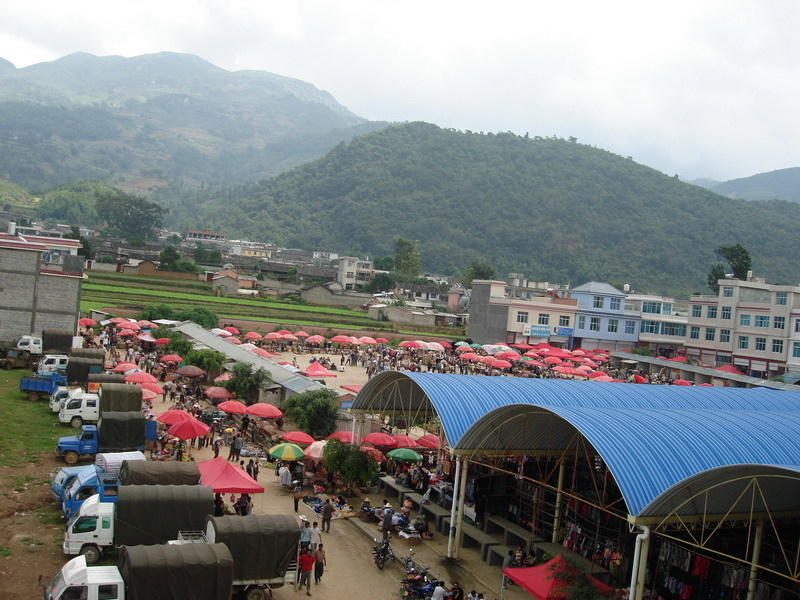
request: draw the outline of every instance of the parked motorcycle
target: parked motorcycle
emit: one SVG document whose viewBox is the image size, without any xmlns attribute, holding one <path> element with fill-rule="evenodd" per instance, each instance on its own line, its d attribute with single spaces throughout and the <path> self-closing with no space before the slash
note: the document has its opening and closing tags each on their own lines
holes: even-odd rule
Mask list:
<svg viewBox="0 0 800 600">
<path fill-rule="evenodd" d="M 387 560 L 395 561 L 395 556 L 394 552 L 389 544 L 388 538 L 381 541 L 374 537 L 375 546 L 373 547 L 372 556 L 378 569 L 383 569 L 384 565 Z"/>
<path fill-rule="evenodd" d="M 404 580 L 400 582 L 402 595 L 407 600 L 424 600 L 430 598 L 434 590 L 441 582 L 437 580 L 432 580 L 422 584 L 417 584 L 416 582 L 409 580 Z"/>
</svg>

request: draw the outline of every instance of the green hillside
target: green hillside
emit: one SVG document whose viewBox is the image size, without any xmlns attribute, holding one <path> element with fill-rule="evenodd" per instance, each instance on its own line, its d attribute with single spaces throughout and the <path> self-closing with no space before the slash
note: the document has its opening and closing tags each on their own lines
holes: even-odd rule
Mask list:
<svg viewBox="0 0 800 600">
<path fill-rule="evenodd" d="M 30 195 L 27 191 L 5 179 L 0 176 L 0 210 L 28 216 L 34 216 L 37 207 L 38 200 Z"/>
<path fill-rule="evenodd" d="M 795 167 L 754 175 L 749 177 L 732 180 L 709 187 L 712 191 L 731 198 L 737 198 L 753 200 L 779 199 L 800 202 L 800 167 Z"/>
<path fill-rule="evenodd" d="M 800 273 L 795 257 L 800 255 L 800 242 L 794 231 L 800 206 L 785 201 L 753 202 L 728 199 L 597 148 L 560 139 L 463 132 L 412 122 L 360 137 L 334 148 L 327 156 L 256 186 L 230 188 L 168 198 L 171 222 L 226 230 L 231 237 L 239 235 L 292 247 L 329 250 L 361 256 L 390 255 L 397 236 L 419 241 L 425 269 L 453 274 L 476 260 L 490 262 L 500 273 L 523 272 L 536 279 L 579 284 L 591 279 L 630 284 L 635 290 L 668 293 L 705 290 L 705 279 L 718 246 L 741 243 L 752 252 L 755 271 L 775 282 L 798 282 Z"/>
<path fill-rule="evenodd" d="M 16 69 L 5 60 L 0 71 L 0 174 L 30 190 L 44 190 L 69 180 L 90 179 L 118 182 L 142 176 L 191 183 L 231 183 L 261 180 L 325 154 L 340 141 L 386 126 L 382 123 L 370 123 L 339 105 L 331 95 L 305 82 L 260 71 L 229 72 L 194 56 L 166 52 L 129 58 L 76 53 L 52 62 Z"/>
</svg>

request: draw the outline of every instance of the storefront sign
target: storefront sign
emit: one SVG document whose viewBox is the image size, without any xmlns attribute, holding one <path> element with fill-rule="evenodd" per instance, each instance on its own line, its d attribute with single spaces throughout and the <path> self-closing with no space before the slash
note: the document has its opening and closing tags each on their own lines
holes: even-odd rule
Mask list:
<svg viewBox="0 0 800 600">
<path fill-rule="evenodd" d="M 573 334 L 573 329 L 566 327 L 554 327 L 553 330 L 554 335 L 559 336 L 571 337 Z"/>
<path fill-rule="evenodd" d="M 523 335 L 531 337 L 549 338 L 551 334 L 550 328 L 546 326 L 524 325 L 523 328 Z"/>
</svg>

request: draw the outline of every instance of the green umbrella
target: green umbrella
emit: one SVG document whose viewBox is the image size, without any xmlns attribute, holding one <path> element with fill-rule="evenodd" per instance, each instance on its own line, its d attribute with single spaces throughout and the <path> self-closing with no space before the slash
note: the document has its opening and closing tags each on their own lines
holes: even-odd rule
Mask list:
<svg viewBox="0 0 800 600">
<path fill-rule="evenodd" d="M 282 443 L 272 447 L 269 451 L 270 457 L 281 460 L 298 460 L 304 458 L 304 452 L 300 447 L 292 443 Z"/>
<path fill-rule="evenodd" d="M 407 461 L 421 461 L 422 457 L 420 454 L 409 448 L 398 448 L 388 452 L 386 456 L 390 457 L 396 460 Z"/>
<path fill-rule="evenodd" d="M 482 347 L 480 344 L 474 343 L 469 345 L 471 346 L 470 347 L 474 349 L 482 349 Z"/>
</svg>

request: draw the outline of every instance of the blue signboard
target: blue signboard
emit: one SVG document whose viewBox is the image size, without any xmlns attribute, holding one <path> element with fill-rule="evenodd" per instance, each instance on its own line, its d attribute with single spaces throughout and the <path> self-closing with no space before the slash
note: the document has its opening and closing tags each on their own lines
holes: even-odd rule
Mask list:
<svg viewBox="0 0 800 600">
<path fill-rule="evenodd" d="M 573 329 L 568 327 L 554 327 L 553 332 L 554 330 L 554 335 L 561 336 L 571 337 L 573 334 Z"/>
<path fill-rule="evenodd" d="M 523 329 L 523 334 L 531 337 L 535 337 L 548 338 L 551 334 L 551 329 L 546 326 L 525 326 Z"/>
</svg>

